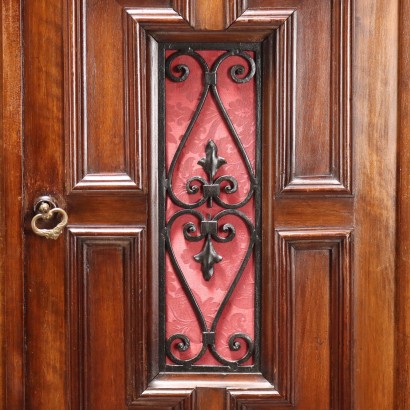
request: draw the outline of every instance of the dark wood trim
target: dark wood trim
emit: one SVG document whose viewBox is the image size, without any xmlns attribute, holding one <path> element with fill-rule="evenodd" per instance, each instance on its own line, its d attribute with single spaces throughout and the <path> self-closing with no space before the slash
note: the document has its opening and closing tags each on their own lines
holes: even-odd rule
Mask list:
<svg viewBox="0 0 410 410">
<path fill-rule="evenodd" d="M 0 69 L 1 73 L 1 122 L 0 181 L 0 221 L 1 225 L 0 236 L 0 303 L 1 307 L 0 316 L 0 340 L 2 349 L 0 356 L 0 409 L 24 409 L 24 311 L 23 295 L 24 281 L 24 274 L 22 254 L 23 245 L 22 224 L 22 123 L 22 66 L 21 5 L 20 0 L 2 1 L 1 12 L 1 49 L 2 53 Z"/>
<path fill-rule="evenodd" d="M 140 83 L 140 73 L 134 68 L 135 56 L 132 44 L 124 43 L 124 93 L 126 97 L 124 115 L 124 131 L 127 135 L 123 149 L 123 154 L 125 161 L 125 172 L 114 174 L 102 171 L 93 173 L 89 171 L 90 165 L 87 158 L 90 144 L 89 137 L 90 133 L 87 128 L 89 109 L 86 103 L 86 88 L 85 49 L 87 41 L 87 34 L 82 23 L 85 0 L 77 0 L 66 3 L 65 18 L 67 28 L 64 33 L 67 64 L 65 66 L 65 82 L 66 108 L 65 119 L 67 160 L 66 167 L 66 191 L 68 195 L 75 191 L 100 190 L 133 190 L 141 192 L 145 190 L 145 181 L 143 181 L 143 168 L 141 138 L 143 122 L 139 116 L 145 116 L 136 109 L 143 99 Z M 126 21 L 123 26 L 127 27 Z"/>
<path fill-rule="evenodd" d="M 310 174 L 300 175 L 296 173 L 297 163 L 301 160 L 296 150 L 296 139 L 304 137 L 298 134 L 296 117 L 298 112 L 297 107 L 296 91 L 299 87 L 296 72 L 297 9 L 294 10 L 287 20 L 278 30 L 278 41 L 277 45 L 280 56 L 279 79 L 287 93 L 281 97 L 280 106 L 284 108 L 280 114 L 280 145 L 276 148 L 280 159 L 277 186 L 278 193 L 285 194 L 313 194 L 352 195 L 352 188 L 352 158 L 351 128 L 352 84 L 351 80 L 352 68 L 352 44 L 353 0 L 348 0 L 332 1 L 331 60 L 330 103 L 330 129 L 329 138 L 330 166 L 328 174 L 320 175 Z M 247 10 L 244 17 L 251 11 Z"/>
<path fill-rule="evenodd" d="M 409 258 L 410 240 L 410 200 L 409 196 L 410 186 L 410 65 L 410 3 L 406 0 L 401 0 L 399 14 L 400 18 L 399 25 L 399 69 L 398 88 L 399 92 L 398 99 L 398 159 L 397 228 L 396 295 L 395 312 L 396 316 L 395 341 L 395 409 L 404 410 L 410 408 L 410 275 L 410 262 Z"/>
</svg>

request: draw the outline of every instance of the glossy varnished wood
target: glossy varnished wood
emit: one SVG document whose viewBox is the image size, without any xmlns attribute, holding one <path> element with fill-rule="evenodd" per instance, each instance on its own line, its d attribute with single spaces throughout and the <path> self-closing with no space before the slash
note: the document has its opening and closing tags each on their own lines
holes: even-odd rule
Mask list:
<svg viewBox="0 0 410 410">
<path fill-rule="evenodd" d="M 9 0 L 1 6 L 2 89 L 1 216 L 2 221 L 0 302 L 5 306 L 0 315 L 2 351 L 0 401 L 1 409 L 83 409 L 103 408 L 212 410 L 267 409 L 407 409 L 409 382 L 408 278 L 408 190 L 406 137 L 408 133 L 406 28 L 403 23 L 410 10 L 402 1 L 402 39 L 399 152 L 396 146 L 398 0 L 247 0 L 212 1 L 188 0 L 125 0 L 33 2 L 24 1 L 24 49 L 21 55 L 19 1 Z M 156 42 L 161 41 L 255 41 L 263 43 L 263 254 L 261 374 L 158 374 L 158 322 L 157 135 L 158 131 Z M 29 228 L 34 197 L 51 193 L 69 214 L 69 228 L 57 242 L 35 237 Z M 396 357 L 394 362 L 394 255 L 397 240 Z M 396 153 L 399 157 L 399 208 L 396 204 Z M 24 148 L 22 152 L 22 83 L 24 87 Z M 22 56 L 25 62 L 22 80 L 20 76 Z M 394 397 L 394 363 L 397 383 Z M 397 211 L 399 229 L 394 225 Z M 24 336 L 27 350 L 23 358 Z M 26 313 L 23 327 L 23 305 Z"/>
<path fill-rule="evenodd" d="M 95 224 L 105 225 L 108 220 L 111 224 L 118 225 L 123 225 L 141 223 L 145 223 L 146 219 L 146 214 L 147 200 L 146 196 L 127 192 L 118 197 L 117 195 L 104 195 L 100 193 L 91 192 L 86 195 L 84 193 L 80 194 L 76 193 L 68 197 L 66 208 L 70 216 L 70 224 L 80 225 Z"/>
<path fill-rule="evenodd" d="M 124 401 L 133 402 L 135 397 L 139 396 L 139 380 L 135 380 L 135 375 L 144 373 L 143 360 L 147 346 L 138 342 L 142 337 L 145 327 L 146 307 L 143 303 L 143 299 L 134 297 L 138 292 L 146 287 L 146 233 L 144 227 L 115 227 L 102 225 L 77 228 L 69 228 L 69 245 L 67 262 L 70 275 L 68 281 L 68 304 L 71 308 L 68 313 L 70 326 L 69 341 L 70 370 L 69 377 L 72 407 L 81 409 L 106 408 L 120 408 Z M 80 374 L 77 369 L 83 369 Z"/>
<path fill-rule="evenodd" d="M 52 9 L 45 0 L 35 4 L 31 2 L 25 2 L 24 25 L 24 41 L 30 42 L 30 47 L 25 47 L 24 52 L 25 65 L 24 70 L 25 93 L 24 104 L 24 156 L 32 159 L 24 164 L 24 184 L 25 188 L 24 207 L 27 218 L 33 217 L 33 202 L 36 197 L 43 194 L 62 195 L 64 191 L 64 146 L 63 142 L 64 118 L 63 70 L 62 38 L 61 34 L 63 26 L 60 16 L 62 12 L 62 4 L 56 3 Z M 63 240 L 44 243 L 28 229 L 25 239 L 25 256 L 27 272 L 25 286 L 26 302 L 26 360 L 26 380 L 25 391 L 27 408 L 38 409 L 47 407 L 64 409 L 69 407 L 66 401 L 65 376 L 68 368 L 66 359 L 67 349 L 66 341 L 65 298 L 65 245 Z"/>
<path fill-rule="evenodd" d="M 327 226 L 352 227 L 354 224 L 354 198 L 313 198 L 299 197 L 297 198 L 281 198 L 276 200 L 274 209 L 275 217 L 275 223 L 276 227 L 299 227 L 308 226 L 312 227 L 317 226 Z"/>
<path fill-rule="evenodd" d="M 65 93 L 68 97 L 65 116 L 66 128 L 66 150 L 69 155 L 66 165 L 66 190 L 85 190 L 124 189 L 140 191 L 144 189 L 143 172 L 143 124 L 142 95 L 140 76 L 134 66 L 135 57 L 132 45 L 123 44 L 123 8 L 116 1 L 107 1 L 95 6 L 81 0 L 67 3 L 65 14 L 68 23 L 65 35 L 66 64 L 65 81 Z M 95 36 L 100 40 L 95 42 Z"/>
<path fill-rule="evenodd" d="M 22 25 L 20 4 L 18 0 L 2 2 L 0 16 L 1 25 L 0 34 L 1 38 L 0 43 L 1 54 L 0 71 L 1 120 L 0 133 L 1 142 L 0 157 L 0 260 L 0 402 L 0 409 L 20 409 L 24 407 L 24 324 L 23 320 L 24 302 L 24 284 L 23 237 L 21 228 L 22 202 L 22 150 L 23 126 L 22 122 L 23 114 L 23 89 L 21 80 L 22 74 L 22 40 L 21 31 Z"/>
<path fill-rule="evenodd" d="M 281 330 L 281 338 L 287 339 L 284 344 L 276 343 L 281 346 L 276 353 L 279 357 L 280 377 L 276 385 L 283 399 L 287 399 L 295 408 L 332 408 L 347 409 L 351 407 L 352 343 L 352 315 L 351 311 L 352 289 L 351 250 L 352 232 L 348 230 L 317 229 L 311 230 L 278 230 L 276 232 L 276 273 L 278 277 L 276 298 L 279 302 L 278 312 L 275 319 Z"/>
<path fill-rule="evenodd" d="M 394 302 L 396 182 L 397 94 L 397 52 L 398 4 L 394 1 L 381 1 L 376 8 L 373 0 L 356 1 L 356 8 L 354 77 L 355 91 L 353 101 L 353 115 L 355 194 L 355 227 L 354 238 L 355 242 L 353 264 L 354 275 L 355 301 L 354 311 L 355 325 L 354 405 L 359 409 L 375 408 L 388 410 L 394 408 L 393 399 L 394 373 Z"/>
</svg>

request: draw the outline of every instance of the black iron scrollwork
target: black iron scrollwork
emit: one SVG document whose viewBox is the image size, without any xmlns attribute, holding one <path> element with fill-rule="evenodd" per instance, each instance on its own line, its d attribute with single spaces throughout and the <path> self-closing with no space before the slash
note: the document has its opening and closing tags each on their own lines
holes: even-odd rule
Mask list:
<svg viewBox="0 0 410 410">
<path fill-rule="evenodd" d="M 208 347 L 215 358 L 221 363 L 234 369 L 242 363 L 246 362 L 251 356 L 254 349 L 254 344 L 252 340 L 248 335 L 240 333 L 232 335 L 229 341 L 229 347 L 231 351 L 237 351 L 242 346 L 236 339 L 242 339 L 246 340 L 247 350 L 243 357 L 235 361 L 231 361 L 224 358 L 217 352 L 214 338 L 209 334 L 214 334 L 220 318 L 228 302 L 240 279 L 252 253 L 257 238 L 253 223 L 245 214 L 237 210 L 226 209 L 220 212 L 210 220 L 205 219 L 201 212 L 193 210 L 183 210 L 179 211 L 171 217 L 165 230 L 165 235 L 166 243 L 172 264 L 185 292 L 198 319 L 203 336 L 203 348 L 195 357 L 188 359 L 181 359 L 176 357 L 172 352 L 171 347 L 176 340 L 176 348 L 181 352 L 187 351 L 190 345 L 190 341 L 187 335 L 179 334 L 175 334 L 168 339 L 166 343 L 166 351 L 168 356 L 177 364 L 189 366 L 198 361 L 205 353 Z M 232 240 L 235 235 L 235 229 L 231 224 L 225 223 L 218 229 L 218 223 L 221 218 L 230 215 L 240 218 L 245 224 L 248 230 L 250 238 L 247 250 L 238 271 L 217 311 L 210 328 L 208 326 L 198 303 L 179 264 L 171 243 L 170 234 L 172 227 L 176 220 L 185 215 L 191 215 L 197 219 L 197 223 L 189 222 L 184 225 L 183 230 L 185 238 L 192 241 L 199 241 L 207 237 L 207 242 L 210 234 L 217 242 L 228 242 Z M 222 230 L 227 236 L 219 236 L 218 230 Z M 198 232 L 197 224 L 201 226 L 199 230 L 200 234 L 194 235 Z"/>
<path fill-rule="evenodd" d="M 170 80 L 180 82 L 184 81 L 188 78 L 190 71 L 186 64 L 179 64 L 174 67 L 171 65 L 175 59 L 183 55 L 192 57 L 199 63 L 203 71 L 204 77 L 204 88 L 195 111 L 183 136 L 178 146 L 175 154 L 171 162 L 166 183 L 167 192 L 174 203 L 179 206 L 186 209 L 193 209 L 203 205 L 208 199 L 212 204 L 212 197 L 217 204 L 225 208 L 232 209 L 237 209 L 245 205 L 252 197 L 257 184 L 257 179 L 249 158 L 238 134 L 221 100 L 217 87 L 217 73 L 221 63 L 231 56 L 238 56 L 244 59 L 248 66 L 248 70 L 246 74 L 242 79 L 237 75 L 243 75 L 246 71 L 245 66 L 237 64 L 232 67 L 230 71 L 231 77 L 236 83 L 245 83 L 249 81 L 254 77 L 256 70 L 255 61 L 251 58 L 249 54 L 242 50 L 236 49 L 228 51 L 217 58 L 211 69 L 202 56 L 190 48 L 176 52 L 167 58 L 165 65 L 165 70 L 166 74 Z M 195 177 L 190 181 L 187 182 L 187 193 L 198 193 L 199 187 L 190 185 L 193 179 L 203 184 L 203 195 L 199 200 L 193 203 L 187 203 L 178 198 L 174 192 L 172 182 L 176 165 L 183 149 L 201 112 L 208 94 L 210 90 L 225 122 L 234 140 L 238 150 L 245 164 L 249 177 L 249 182 L 250 186 L 246 197 L 241 201 L 233 204 L 224 202 L 215 192 L 211 192 L 209 187 L 204 188 L 207 184 L 203 178 Z M 225 186 L 225 192 L 232 193 L 237 189 L 231 177 L 231 179 L 225 179 L 230 185 Z M 182 75 L 176 76 L 173 72 L 174 70 Z M 211 146 L 207 146 L 207 150 L 212 150 Z"/>
<path fill-rule="evenodd" d="M 187 64 L 172 64 L 179 56 L 188 56 L 197 61 L 202 69 L 204 86 L 197 106 L 173 157 L 164 182 L 163 188 L 171 200 L 182 209 L 175 213 L 165 224 L 163 235 L 167 251 L 176 274 L 197 318 L 202 334 L 202 346 L 199 352 L 189 357 L 191 342 L 188 336 L 182 333 L 173 334 L 165 342 L 165 353 L 172 362 L 184 370 L 191 370 L 208 350 L 219 363 L 235 372 L 255 354 L 255 343 L 248 334 L 241 332 L 233 333 L 226 342 L 232 352 L 243 350 L 244 354 L 238 360 L 228 360 L 217 351 L 215 340 L 218 323 L 258 243 L 257 229 L 251 219 L 238 209 L 248 203 L 257 191 L 257 203 L 259 196 L 258 173 L 254 169 L 238 134 L 220 98 L 217 87 L 217 74 L 222 62 L 232 56 L 243 58 L 244 64 L 236 64 L 230 67 L 230 76 L 235 83 L 242 84 L 252 80 L 257 70 L 255 61 L 244 49 L 234 48 L 223 53 L 216 59 L 211 68 L 199 53 L 188 47 L 172 54 L 165 60 L 165 74 L 171 81 L 178 82 L 186 81 L 191 73 Z M 207 179 L 200 176 L 192 176 L 185 183 L 187 194 L 202 194 L 195 202 L 185 202 L 175 194 L 172 184 L 175 168 L 181 156 L 182 151 L 202 110 L 209 90 L 232 136 L 233 140 L 246 168 L 249 184 L 245 197 L 237 202 L 229 202 L 229 195 L 226 200 L 221 198 L 221 189 L 226 194 L 232 194 L 238 191 L 238 183 L 236 177 L 229 175 L 220 175 L 227 162 L 223 157 L 218 155 L 218 147 L 214 140 L 209 140 L 204 148 L 205 156 L 199 159 L 197 163 L 207 175 Z M 218 254 L 214 246 L 214 242 L 225 243 L 232 241 L 236 235 L 234 223 L 235 219 L 245 225 L 249 234 L 249 241 L 246 251 L 238 269 L 209 327 L 200 307 L 175 254 L 171 239 L 171 232 L 176 221 L 181 217 L 185 222 L 188 215 L 193 218 L 183 225 L 182 229 L 184 237 L 188 242 L 204 242 L 201 251 L 192 257 L 201 266 L 200 270 L 205 281 L 210 281 L 215 273 L 215 265 L 223 261 L 223 255 Z M 214 202 L 224 209 L 212 217 L 208 213 L 206 218 L 197 208 L 204 204 L 211 209 Z M 175 356 L 175 349 L 183 354 L 184 358 Z M 229 223 L 220 220 L 229 216 Z M 258 224 L 258 214 L 254 217 Z"/>
</svg>

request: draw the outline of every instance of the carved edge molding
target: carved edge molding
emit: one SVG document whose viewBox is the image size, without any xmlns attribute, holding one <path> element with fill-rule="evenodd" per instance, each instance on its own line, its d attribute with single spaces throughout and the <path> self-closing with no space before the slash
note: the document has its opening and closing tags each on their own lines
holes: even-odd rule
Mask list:
<svg viewBox="0 0 410 410">
<path fill-rule="evenodd" d="M 171 5 L 174 10 L 193 28 L 195 28 L 196 20 L 196 9 L 198 0 L 172 0 Z M 229 0 L 223 2 L 224 12 L 225 28 L 229 27 L 232 23 L 236 21 L 245 11 L 248 7 L 248 0 Z"/>
<path fill-rule="evenodd" d="M 352 194 L 352 144 L 351 140 L 352 80 L 352 38 L 353 16 L 353 0 L 332 0 L 331 62 L 330 106 L 331 118 L 330 136 L 331 168 L 329 175 L 306 175 L 300 176 L 295 174 L 295 164 L 296 158 L 295 147 L 296 139 L 295 120 L 296 110 L 295 103 L 296 77 L 295 73 L 296 61 L 296 47 L 295 43 L 296 29 L 296 21 L 294 28 L 287 33 L 285 27 L 279 30 L 286 38 L 282 44 L 278 44 L 279 56 L 279 70 L 285 73 L 280 75 L 286 82 L 278 89 L 279 93 L 284 91 L 284 95 L 278 94 L 283 100 L 278 102 L 280 107 L 284 107 L 287 117 L 280 113 L 278 128 L 278 150 L 279 156 L 277 189 L 280 194 L 296 193 L 303 194 Z M 294 56 L 289 60 L 285 55 L 290 53 Z"/>
<path fill-rule="evenodd" d="M 195 5 L 196 1 L 194 0 L 172 0 L 171 2 L 172 8 L 190 25 L 193 29 L 195 26 Z"/>
<path fill-rule="evenodd" d="M 305 251 L 323 249 L 330 250 L 333 262 L 330 268 L 330 286 L 331 326 L 329 339 L 331 344 L 330 349 L 331 374 L 330 399 L 331 407 L 337 409 L 350 408 L 351 402 L 352 345 L 352 276 L 351 272 L 352 234 L 350 230 L 330 230 L 320 229 L 298 230 L 277 230 L 275 235 L 275 244 L 276 262 L 274 278 L 275 288 L 275 297 L 278 301 L 278 309 L 274 314 L 274 320 L 279 322 L 278 332 L 281 336 L 276 338 L 278 344 L 275 350 L 274 365 L 277 372 L 275 383 L 277 391 L 270 389 L 250 389 L 246 391 L 240 391 L 233 388 L 227 389 L 226 400 L 230 410 L 273 408 L 278 406 L 293 407 L 297 399 L 295 395 L 297 390 L 304 387 L 295 385 L 294 374 L 295 348 L 294 344 L 295 310 L 294 288 L 294 251 L 301 250 Z M 286 305 L 290 308 L 280 309 Z"/>
<path fill-rule="evenodd" d="M 146 406 L 150 408 L 168 409 L 183 410 L 194 410 L 197 408 L 196 401 L 196 389 L 192 388 L 174 390 L 163 388 L 165 389 L 146 390 L 141 396 L 137 403 L 132 403 L 140 407 Z"/>
<path fill-rule="evenodd" d="M 248 0 L 233 0 L 231 1 L 226 1 L 224 2 L 225 8 L 225 23 L 226 27 L 228 27 L 237 21 L 240 17 L 248 8 Z"/>
</svg>

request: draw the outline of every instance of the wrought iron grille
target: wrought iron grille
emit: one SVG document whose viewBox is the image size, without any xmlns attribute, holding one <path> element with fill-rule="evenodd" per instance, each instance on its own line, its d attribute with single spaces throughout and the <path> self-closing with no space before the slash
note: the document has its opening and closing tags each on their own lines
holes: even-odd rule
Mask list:
<svg viewBox="0 0 410 410">
<path fill-rule="evenodd" d="M 160 274 L 160 366 L 162 371 L 254 372 L 259 371 L 260 285 L 261 133 L 261 55 L 260 44 L 252 43 L 207 44 L 203 43 L 161 43 L 159 49 L 159 168 Z M 176 253 L 171 232 L 179 229 L 188 250 L 191 243 L 201 243 L 201 250 L 190 257 L 196 262 L 196 272 L 188 272 L 210 284 L 218 273 L 218 264 L 224 259 L 224 252 L 229 252 L 229 245 L 218 253 L 214 244 L 227 244 L 236 238 L 238 224 L 246 228 L 248 245 L 212 320 L 206 320 L 199 302 Z M 232 139 L 230 150 L 237 150 L 247 174 L 247 186 L 241 198 L 232 201 L 239 189 L 238 176 L 225 174 L 224 170 L 230 162 L 219 154 L 224 147 L 219 147 L 218 135 L 203 144 L 203 156 L 196 158 L 196 166 L 184 184 L 185 195 L 178 194 L 174 188 L 176 168 L 184 159 L 184 148 L 190 138 L 194 138 L 195 128 L 207 99 L 212 99 Z M 168 113 L 166 109 L 166 98 L 172 99 L 174 95 L 166 95 L 166 81 L 181 83 L 190 80 L 191 71 L 188 60 L 200 67 L 202 88 L 194 110 L 187 123 L 184 133 L 179 138 L 175 152 L 167 165 L 167 143 L 166 120 Z M 241 352 L 240 357 L 228 358 L 219 352 L 216 343 L 218 339 L 218 324 L 243 275 L 245 269 L 252 262 L 254 273 L 254 293 L 253 335 L 239 331 L 233 332 L 225 341 L 231 352 Z M 222 66 L 228 68 L 232 88 L 254 80 L 255 121 L 254 160 L 250 159 L 241 137 L 220 95 L 218 78 Z M 178 284 L 195 315 L 202 337 L 200 349 L 190 354 L 191 342 L 189 335 L 184 333 L 167 334 L 166 321 L 166 270 L 168 265 L 172 267 L 178 280 Z M 211 64 L 202 56 L 204 50 L 220 50 L 216 59 Z M 200 363 L 205 354 L 211 355 L 215 363 L 211 365 Z M 171 215 L 167 214 L 167 206 L 171 202 L 178 209 Z M 229 65 L 234 56 L 236 63 Z M 202 176 L 197 174 L 202 169 Z"/>
</svg>

